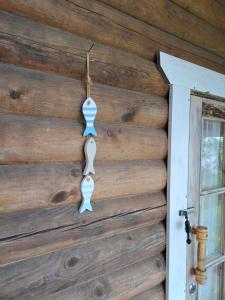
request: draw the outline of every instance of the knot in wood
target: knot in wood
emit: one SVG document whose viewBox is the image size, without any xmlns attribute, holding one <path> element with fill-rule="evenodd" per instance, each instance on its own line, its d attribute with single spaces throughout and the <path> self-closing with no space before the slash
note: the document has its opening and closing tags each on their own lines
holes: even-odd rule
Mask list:
<svg viewBox="0 0 225 300">
<path fill-rule="evenodd" d="M 67 259 L 66 259 L 65 263 L 65 267 L 71 269 L 69 268 L 74 268 L 76 266 L 78 262 L 78 258 L 76 257 L 71 257 Z"/>
<path fill-rule="evenodd" d="M 71 171 L 71 175 L 75 177 L 79 177 L 81 174 L 81 170 L 78 168 L 73 168 Z"/>
<path fill-rule="evenodd" d="M 19 99 L 21 95 L 21 91 L 12 90 L 11 89 L 9 93 L 12 100 L 13 99 L 16 100 L 14 99 Z"/>
<path fill-rule="evenodd" d="M 160 258 L 156 258 L 156 265 L 159 270 L 162 266 L 162 262 Z"/>
<path fill-rule="evenodd" d="M 127 122 L 132 121 L 135 116 L 137 109 L 135 108 L 129 108 L 127 113 L 125 113 L 122 117 L 122 121 Z"/>
<path fill-rule="evenodd" d="M 64 191 L 59 191 L 61 192 L 56 193 L 52 198 L 51 202 L 56 203 L 54 204 L 60 203 L 66 200 L 70 195 L 68 192 Z"/>
<path fill-rule="evenodd" d="M 94 291 L 93 295 L 94 293 L 95 300 L 97 297 L 97 299 L 101 298 L 103 299 L 107 298 L 108 294 L 109 296 L 110 290 L 110 286 L 108 282 L 104 279 L 101 279 L 97 284 L 94 290 Z"/>
</svg>

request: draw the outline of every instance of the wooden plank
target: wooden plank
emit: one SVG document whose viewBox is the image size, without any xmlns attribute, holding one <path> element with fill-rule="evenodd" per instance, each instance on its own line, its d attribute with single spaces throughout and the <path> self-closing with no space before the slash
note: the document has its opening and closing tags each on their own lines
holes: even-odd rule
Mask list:
<svg viewBox="0 0 225 300">
<path fill-rule="evenodd" d="M 158 285 L 158 286 L 148 290 L 129 299 L 130 300 L 165 300 L 165 294 L 163 285 Z"/>
<path fill-rule="evenodd" d="M 22 210 L 66 204 L 74 201 L 79 202 L 81 198 L 80 193 L 80 182 L 82 177 L 81 172 L 82 169 L 80 163 L 65 163 L 61 164 L 19 165 L 2 165 L 0 169 L 0 183 L 1 187 L 0 202 L 0 212 L 3 213 Z M 109 197 L 114 197 L 149 192 L 156 192 L 165 188 L 166 182 L 166 169 L 164 161 L 121 161 L 97 162 L 96 167 L 95 186 L 95 190 L 93 194 L 93 199 L 103 199 Z"/>
<path fill-rule="evenodd" d="M 51 71 L 63 75 L 80 79 L 86 79 L 86 53 L 89 49 L 92 43 L 90 40 L 84 39 L 69 33 L 64 32 L 17 16 L 1 12 L 0 15 L 0 52 L 1 62 L 8 63 L 44 71 Z M 100 44 L 95 44 L 91 53 L 90 74 L 94 82 L 101 83 L 132 90 L 164 96 L 168 93 L 168 87 L 156 66 L 153 62 L 138 57 Z"/>
<path fill-rule="evenodd" d="M 119 11 L 99 1 L 91 0 L 58 1 L 56 6 L 55 1 L 49 0 L 43 1 L 7 0 L 0 0 L 0 7 L 5 10 L 48 24 L 93 40 L 140 56 L 144 58 L 153 60 L 159 50 L 166 52 L 220 72 L 225 73 L 225 60 L 203 49 L 163 31 Z"/>
<path fill-rule="evenodd" d="M 123 0 L 125 1 L 115 0 L 101 0 L 105 3 L 124 12 L 158 28 L 174 35 L 203 48 L 224 58 L 225 56 L 225 33 L 215 28 L 208 23 L 197 17 L 175 4 L 168 0 L 148 1 L 143 0 L 137 1 Z"/>
<path fill-rule="evenodd" d="M 74 299 L 75 296 L 77 300 L 99 298 L 112 300 L 113 299 L 129 299 L 134 296 L 147 289 L 147 288 L 151 288 L 161 283 L 165 278 L 165 269 L 164 258 L 161 254 L 153 258 L 149 258 L 112 273 L 100 277 L 94 280 L 84 284 L 77 287 L 72 287 L 56 293 L 50 296 L 46 297 L 46 300 L 62 300 L 60 299 L 69 300 Z M 36 300 L 38 298 L 32 298 Z"/>
<path fill-rule="evenodd" d="M 0 64 L 0 113 L 15 114 L 37 115 L 49 117 L 69 119 L 83 119 L 80 108 L 86 95 L 85 86 L 83 82 L 64 77 L 17 67 L 6 64 Z M 105 122 L 113 124 L 121 124 L 160 128 L 164 127 L 167 123 L 168 109 L 167 99 L 160 97 L 111 87 L 95 83 L 91 91 L 94 98 L 98 106 L 97 120 L 100 122 Z"/>
<path fill-rule="evenodd" d="M 168 152 L 168 184 L 167 197 L 169 201 L 167 224 L 167 257 L 166 292 L 168 300 L 186 300 L 186 256 L 185 230 L 183 218 L 179 216 L 179 210 L 185 209 L 189 206 L 187 205 L 188 185 L 188 165 L 189 161 L 188 156 L 189 134 L 189 120 L 190 98 L 190 89 L 184 87 L 179 85 L 173 84 L 170 91 L 169 141 L 170 140 Z M 164 70 L 167 74 L 167 69 L 164 64 Z M 175 268 L 178 263 L 179 269 Z M 179 76 L 179 70 L 176 75 Z M 172 263 L 176 260 L 176 264 Z M 180 170 L 183 170 L 181 174 Z"/>
<path fill-rule="evenodd" d="M 85 139 L 82 135 L 85 126 L 75 121 L 70 121 L 51 119 L 36 117 L 28 117 L 9 115 L 0 115 L 0 137 L 1 135 L 0 146 L 1 151 L 0 160 L 0 164 L 30 163 L 35 162 L 52 162 L 81 161 L 83 158 L 83 150 Z M 167 152 L 167 139 L 166 132 L 161 129 L 147 129 L 138 127 L 128 126 L 109 125 L 96 123 L 95 127 L 97 131 L 98 135 L 96 139 L 98 149 L 96 157 L 97 160 L 125 160 L 164 159 Z"/>
<path fill-rule="evenodd" d="M 145 225 L 152 225 L 164 220 L 166 213 L 166 205 L 160 206 L 153 209 L 143 209 L 129 213 L 95 221 L 94 223 L 74 224 L 67 225 L 52 229 L 26 234 L 0 240 L 0 265 L 4 265 L 21 260 L 25 260 L 30 257 L 37 256 L 53 252 L 71 246 L 76 246 L 82 243 L 86 244 L 87 242 L 96 241 L 107 236 L 112 236 L 121 233 L 133 228 L 141 228 Z"/>
<path fill-rule="evenodd" d="M 87 239 L 86 243 L 48 254 L 29 259 L 0 268 L 0 282 L 1 296 L 5 299 L 29 299 L 35 297 L 42 299 L 55 292 L 70 286 L 76 287 L 98 277 L 115 271 L 146 258 L 159 254 L 165 247 L 165 227 L 161 222 L 160 224 L 134 229 L 95 241 L 89 242 Z M 13 275 L 13 282 L 11 279 Z M 22 280 L 21 273 L 23 274 Z"/>
<path fill-rule="evenodd" d="M 182 7 L 191 13 L 200 18 L 201 18 L 207 22 L 221 30 L 225 30 L 225 7 L 218 2 L 220 1 L 210 0 L 199 1 L 191 0 L 170 0 L 173 2 Z"/>
<path fill-rule="evenodd" d="M 12 240 L 18 237 L 25 236 L 40 232 L 70 225 L 77 226 L 81 224 L 90 224 L 102 219 L 107 219 L 115 216 L 128 214 L 133 212 L 147 209 L 151 209 L 162 206 L 166 204 L 165 194 L 161 192 L 159 193 L 148 193 L 100 200 L 96 201 L 94 211 L 89 214 L 80 214 L 78 211 L 79 207 L 79 203 L 73 203 L 64 206 L 17 212 L 9 214 L 0 215 L 0 240 Z"/>
</svg>

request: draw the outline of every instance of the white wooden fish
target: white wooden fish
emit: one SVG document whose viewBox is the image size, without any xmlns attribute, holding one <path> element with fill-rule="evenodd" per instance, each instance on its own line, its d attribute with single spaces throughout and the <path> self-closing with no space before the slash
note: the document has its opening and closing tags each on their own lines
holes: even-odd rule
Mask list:
<svg viewBox="0 0 225 300">
<path fill-rule="evenodd" d="M 86 164 L 85 168 L 83 172 L 83 175 L 88 175 L 90 173 L 95 174 L 94 163 L 94 161 L 96 153 L 96 143 L 93 137 L 89 137 L 91 138 L 88 138 L 85 144 L 84 151 L 85 152 Z"/>
<path fill-rule="evenodd" d="M 90 134 L 94 135 L 92 136 L 97 136 L 96 130 L 95 130 L 94 126 L 94 122 L 97 112 L 97 107 L 94 100 L 90 97 L 88 97 L 83 104 L 82 109 L 83 114 L 86 121 L 86 128 L 83 134 L 83 136 L 87 136 Z"/>
<path fill-rule="evenodd" d="M 94 182 L 91 176 L 89 175 L 87 176 L 85 176 L 81 183 L 81 184 L 82 202 L 80 208 L 79 207 L 79 212 L 82 213 L 86 210 L 92 211 L 92 207 L 90 201 L 91 201 L 91 197 L 94 190 Z"/>
</svg>

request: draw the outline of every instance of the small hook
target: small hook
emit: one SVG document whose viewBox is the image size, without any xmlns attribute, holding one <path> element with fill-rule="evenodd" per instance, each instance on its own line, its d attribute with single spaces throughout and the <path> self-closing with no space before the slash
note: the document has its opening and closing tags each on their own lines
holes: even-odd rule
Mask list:
<svg viewBox="0 0 225 300">
<path fill-rule="evenodd" d="M 94 46 L 94 43 L 93 43 L 87 52 L 88 53 L 90 54 L 91 51 Z"/>
</svg>

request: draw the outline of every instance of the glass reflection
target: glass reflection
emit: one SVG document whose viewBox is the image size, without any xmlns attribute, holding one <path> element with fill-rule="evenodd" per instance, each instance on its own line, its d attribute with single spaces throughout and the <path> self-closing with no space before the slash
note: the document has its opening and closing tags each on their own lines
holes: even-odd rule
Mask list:
<svg viewBox="0 0 225 300">
<path fill-rule="evenodd" d="M 203 119 L 202 130 L 201 158 L 201 190 L 206 190 L 223 186 L 223 159 L 224 137 L 224 124 L 225 123 L 213 120 Z"/>
<path fill-rule="evenodd" d="M 212 267 L 207 270 L 207 280 L 205 285 L 199 285 L 198 292 L 198 300 L 221 300 L 220 289 L 220 282 L 221 266 L 214 266 L 216 267 Z"/>
<path fill-rule="evenodd" d="M 200 225 L 208 227 L 208 237 L 206 251 L 206 255 L 208 256 L 221 254 L 222 252 L 222 229 L 223 203 L 224 195 L 213 195 L 209 196 L 201 197 L 200 202 Z"/>
</svg>

